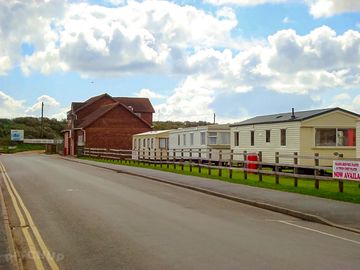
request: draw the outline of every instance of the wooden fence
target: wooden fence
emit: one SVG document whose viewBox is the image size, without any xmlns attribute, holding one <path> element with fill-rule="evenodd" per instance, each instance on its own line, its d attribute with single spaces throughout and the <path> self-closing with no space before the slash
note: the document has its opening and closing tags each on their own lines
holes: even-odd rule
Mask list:
<svg viewBox="0 0 360 270">
<path fill-rule="evenodd" d="M 168 169 L 172 164 L 176 170 L 177 165 L 183 170 L 185 165 L 188 165 L 191 173 L 196 168 L 200 174 L 205 168 L 211 176 L 213 168 L 218 170 L 218 176 L 222 176 L 224 170 L 228 170 L 229 178 L 233 178 L 233 171 L 242 171 L 244 174 L 244 179 L 247 179 L 249 173 L 257 175 L 260 182 L 263 180 L 263 175 L 270 175 L 274 176 L 276 185 L 280 183 L 280 177 L 284 177 L 293 178 L 294 183 L 294 187 L 298 187 L 298 179 L 314 179 L 314 189 L 319 189 L 320 185 L 320 180 L 333 181 L 338 181 L 338 188 L 339 192 L 343 192 L 344 186 L 344 181 L 353 181 L 346 179 L 335 179 L 331 176 L 332 166 L 320 166 L 320 160 L 326 160 L 332 162 L 334 160 L 350 160 L 345 159 L 340 156 L 320 156 L 318 153 L 313 156 L 300 156 L 296 151 L 291 155 L 283 155 L 278 152 L 274 153 L 274 158 L 275 162 L 264 162 L 262 159 L 262 152 L 252 153 L 248 153 L 247 151 L 239 152 L 232 150 L 191 149 L 166 150 L 162 149 L 134 150 L 106 149 L 104 148 L 84 148 L 84 156 L 116 160 L 125 162 L 134 161 L 145 164 L 159 164 L 161 168 L 165 165 Z M 299 165 L 299 159 L 307 159 L 313 160 L 313 166 L 309 166 Z M 293 163 L 282 163 L 280 159 L 293 160 Z M 353 160 L 360 160 L 360 159 L 350 159 Z"/>
</svg>

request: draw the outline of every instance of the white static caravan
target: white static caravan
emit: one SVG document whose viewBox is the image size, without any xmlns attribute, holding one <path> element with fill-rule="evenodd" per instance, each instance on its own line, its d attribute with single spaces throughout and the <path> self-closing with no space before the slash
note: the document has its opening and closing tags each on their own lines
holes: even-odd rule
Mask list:
<svg viewBox="0 0 360 270">
<path fill-rule="evenodd" d="M 219 150 L 225 151 L 221 159 L 225 159 L 229 158 L 230 144 L 230 129 L 229 125 L 223 125 L 217 124 L 215 125 L 201 126 L 197 127 L 181 128 L 173 130 L 170 130 L 169 137 L 169 144 L 170 156 L 175 151 L 176 158 L 181 158 L 181 150 L 183 150 L 183 155 L 184 159 L 190 158 L 190 150 L 191 152 L 191 158 L 206 160 L 209 158 L 209 154 L 211 151 L 211 160 L 219 160 Z"/>
<path fill-rule="evenodd" d="M 284 113 L 271 115 L 259 116 L 231 125 L 231 148 L 236 152 L 262 152 L 264 162 L 275 162 L 275 153 L 278 152 L 282 155 L 293 155 L 295 151 L 301 156 L 314 156 L 315 153 L 319 153 L 320 157 L 325 156 L 330 157 L 337 153 L 343 154 L 345 158 L 354 158 L 356 154 L 355 127 L 360 115 L 340 108 L 331 108 L 318 110 Z M 314 165 L 314 159 L 299 159 L 299 165 Z M 293 158 L 280 158 L 280 163 L 293 163 Z M 331 165 L 331 160 L 324 161 L 320 160 L 320 165 Z M 243 157 L 234 155 L 234 159 L 242 160 Z"/>
<path fill-rule="evenodd" d="M 158 130 L 156 131 L 150 131 L 133 135 L 132 150 L 133 148 L 132 155 L 132 159 L 136 160 L 140 158 L 151 159 L 160 159 L 160 156 L 166 157 L 169 145 L 169 130 Z"/>
</svg>

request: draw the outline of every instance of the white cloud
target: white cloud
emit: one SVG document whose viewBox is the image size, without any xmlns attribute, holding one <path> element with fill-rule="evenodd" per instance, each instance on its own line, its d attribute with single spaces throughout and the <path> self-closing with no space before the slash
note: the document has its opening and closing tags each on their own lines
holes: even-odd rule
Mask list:
<svg viewBox="0 0 360 270">
<path fill-rule="evenodd" d="M 340 13 L 351 12 L 356 12 L 360 11 L 360 1 L 358 0 L 305 0 L 308 4 L 310 9 L 310 13 L 315 17 L 327 17 L 335 15 Z"/>
<path fill-rule="evenodd" d="M 141 97 L 145 97 L 151 99 L 164 99 L 165 97 L 165 96 L 154 92 L 148 89 L 144 89 L 146 88 L 142 89 L 137 93 L 136 92 L 136 96 Z"/>
<path fill-rule="evenodd" d="M 282 21 L 284 24 L 289 24 L 294 22 L 288 17 L 284 17 Z"/>
<path fill-rule="evenodd" d="M 33 45 L 38 50 L 43 50 L 47 44 L 54 42 L 57 38 L 56 34 L 53 30 L 53 25 L 63 14 L 65 6 L 64 0 L 55 0 L 51 1 L 43 0 L 36 0 L 20 1 L 10 0 L 8 1 L 0 1 L 0 24 L 1 28 L 0 33 L 0 74 L 4 74 L 14 66 L 19 61 L 21 61 L 21 45 L 25 43 Z"/>
<path fill-rule="evenodd" d="M 25 113 L 30 114 L 32 113 L 41 111 L 42 103 L 44 103 L 44 108 L 46 105 L 46 108 L 55 108 L 59 107 L 60 103 L 54 99 L 54 98 L 47 95 L 43 95 L 37 98 L 37 102 L 33 105 L 25 110 Z"/>
<path fill-rule="evenodd" d="M 206 2 L 215 5 L 225 5 L 229 4 L 245 6 L 251 6 L 269 3 L 282 3 L 290 1 L 288 0 L 206 0 L 203 2 Z"/>
<path fill-rule="evenodd" d="M 24 101 L 22 100 L 17 100 L 1 91 L 0 92 L 0 118 L 10 118 L 15 117 L 20 115 L 24 108 Z"/>
<path fill-rule="evenodd" d="M 162 72 L 166 71 L 181 72 L 182 58 L 186 58 L 187 50 L 199 47 L 226 46 L 239 46 L 231 38 L 231 32 L 237 24 L 236 16 L 233 10 L 229 8 L 224 8 L 213 14 L 204 11 L 191 6 L 181 6 L 174 3 L 163 1 L 146 1 L 142 2 L 130 1 L 126 5 L 111 8 L 83 3 L 64 5 L 65 12 L 63 17 L 52 24 L 50 38 L 33 55 L 24 57 L 21 64 L 24 73 L 29 74 L 33 71 L 39 71 L 46 74 L 59 70 L 64 71 L 70 70 L 77 71 L 83 74 L 116 75 L 146 72 Z M 42 32 L 38 29 L 33 31 Z"/>
</svg>

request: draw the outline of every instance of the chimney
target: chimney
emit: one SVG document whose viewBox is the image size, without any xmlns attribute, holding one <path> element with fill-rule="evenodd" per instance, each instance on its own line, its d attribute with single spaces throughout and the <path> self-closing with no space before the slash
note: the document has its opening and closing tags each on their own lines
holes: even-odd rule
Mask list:
<svg viewBox="0 0 360 270">
<path fill-rule="evenodd" d="M 292 112 L 291 117 L 292 120 L 296 119 L 295 112 L 294 113 L 294 108 L 292 108 Z"/>
</svg>

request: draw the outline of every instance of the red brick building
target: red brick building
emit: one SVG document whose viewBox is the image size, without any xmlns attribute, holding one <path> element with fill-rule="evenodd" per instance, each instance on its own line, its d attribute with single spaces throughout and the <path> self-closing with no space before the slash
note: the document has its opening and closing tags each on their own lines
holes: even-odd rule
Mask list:
<svg viewBox="0 0 360 270">
<path fill-rule="evenodd" d="M 103 94 L 91 98 L 84 102 L 72 102 L 71 109 L 67 114 L 68 123 L 67 128 L 63 130 L 64 138 L 64 155 L 75 155 L 77 146 L 83 146 L 93 148 L 131 149 L 132 145 L 132 135 L 152 130 L 152 116 L 154 112 L 153 107 L 148 98 L 117 97 L 113 97 L 107 94 Z"/>
</svg>

